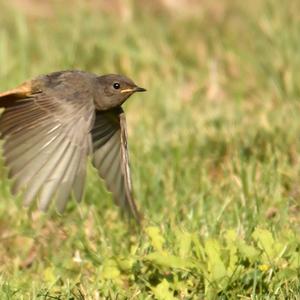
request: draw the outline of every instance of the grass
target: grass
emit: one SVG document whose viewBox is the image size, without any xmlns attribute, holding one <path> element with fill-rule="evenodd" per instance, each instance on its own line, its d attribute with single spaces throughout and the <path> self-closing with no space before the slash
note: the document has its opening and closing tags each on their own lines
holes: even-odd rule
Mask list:
<svg viewBox="0 0 300 300">
<path fill-rule="evenodd" d="M 53 208 L 47 215 L 21 209 L 21 200 L 11 196 L 5 168 L 0 165 L 0 299 L 7 299 L 299 299 L 300 295 L 300 217 L 300 138 L 299 104 L 300 90 L 300 38 L 299 2 L 290 1 L 255 0 L 251 2 L 230 0 L 226 1 L 204 1 L 191 7 L 185 6 L 176 11 L 164 8 L 157 3 L 125 1 L 120 6 L 100 8 L 92 1 L 87 4 L 80 2 L 61 7 L 57 4 L 32 15 L 31 10 L 15 9 L 0 1 L 0 73 L 1 91 L 39 74 L 63 69 L 76 68 L 101 74 L 114 72 L 126 74 L 149 90 L 146 94 L 132 97 L 125 105 L 129 130 L 129 143 L 134 189 L 139 205 L 147 217 L 144 227 L 139 229 L 122 219 L 93 169 L 89 168 L 85 199 L 79 207 L 71 200 L 64 215 L 59 217 Z"/>
</svg>

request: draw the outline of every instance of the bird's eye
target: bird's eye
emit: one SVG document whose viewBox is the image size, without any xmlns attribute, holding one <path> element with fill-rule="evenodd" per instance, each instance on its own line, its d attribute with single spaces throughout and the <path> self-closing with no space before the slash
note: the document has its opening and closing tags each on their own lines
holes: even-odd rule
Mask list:
<svg viewBox="0 0 300 300">
<path fill-rule="evenodd" d="M 120 87 L 120 83 L 116 82 L 113 84 L 113 88 L 115 89 L 119 89 Z"/>
</svg>

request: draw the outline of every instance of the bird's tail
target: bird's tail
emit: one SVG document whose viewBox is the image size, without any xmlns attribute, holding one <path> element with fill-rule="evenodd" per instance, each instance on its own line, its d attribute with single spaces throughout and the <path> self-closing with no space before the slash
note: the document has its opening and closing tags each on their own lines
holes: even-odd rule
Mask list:
<svg viewBox="0 0 300 300">
<path fill-rule="evenodd" d="M 32 92 L 32 87 L 30 82 L 25 82 L 16 88 L 0 93 L 0 108 L 6 108 L 12 106 L 14 106 L 16 100 L 26 98 L 30 96 Z"/>
</svg>

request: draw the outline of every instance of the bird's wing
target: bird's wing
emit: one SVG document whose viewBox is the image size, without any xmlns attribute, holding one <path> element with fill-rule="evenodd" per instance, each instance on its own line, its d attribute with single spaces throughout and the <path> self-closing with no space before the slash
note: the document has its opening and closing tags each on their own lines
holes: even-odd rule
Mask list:
<svg viewBox="0 0 300 300">
<path fill-rule="evenodd" d="M 138 211 L 133 197 L 130 173 L 128 156 L 127 141 L 126 122 L 125 115 L 122 109 L 119 107 L 108 111 L 98 112 L 97 111 L 94 125 L 92 132 L 93 146 L 94 150 L 93 163 L 97 169 L 99 174 L 104 180 L 109 191 L 112 192 L 115 202 L 124 209 L 139 222 L 141 217 Z"/>
<path fill-rule="evenodd" d="M 13 181 L 13 192 L 23 191 L 24 205 L 29 206 L 35 198 L 40 200 L 38 205 L 41 210 L 47 210 L 51 200 L 55 198 L 58 211 L 63 211 L 72 190 L 77 200 L 81 199 L 84 187 L 86 163 L 87 157 L 92 148 L 90 130 L 94 121 L 94 108 L 92 98 L 87 100 L 86 95 L 70 91 L 64 92 L 62 88 L 55 90 L 46 90 L 30 94 L 30 84 L 27 88 L 15 89 L 11 92 L 0 94 L 0 107 L 5 107 L 0 119 L 0 137 L 4 139 L 3 150 L 5 163 L 8 168 L 9 176 Z"/>
</svg>

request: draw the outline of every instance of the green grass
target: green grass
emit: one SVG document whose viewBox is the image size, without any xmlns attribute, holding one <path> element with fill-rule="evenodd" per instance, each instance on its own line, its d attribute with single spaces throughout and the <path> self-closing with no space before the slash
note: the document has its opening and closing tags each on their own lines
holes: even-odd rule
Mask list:
<svg viewBox="0 0 300 300">
<path fill-rule="evenodd" d="M 47 215 L 22 209 L 21 200 L 11 196 L 5 168 L 0 165 L 0 299 L 290 299 L 300 299 L 300 126 L 299 109 L 300 87 L 300 21 L 299 17 L 300 1 L 255 0 L 250 2 L 229 0 L 225 1 L 202 1 L 186 13 L 168 11 L 157 4 L 129 1 L 122 2 L 122 9 L 100 10 L 80 3 L 50 9 L 45 16 L 28 15 L 22 10 L 15 10 L 0 1 L 0 89 L 5 90 L 39 74 L 63 69 L 76 68 L 101 74 L 114 72 L 126 74 L 149 91 L 145 94 L 132 97 L 125 105 L 129 130 L 129 142 L 134 190 L 140 207 L 146 216 L 145 227 L 139 230 L 123 219 L 93 169 L 89 168 L 85 199 L 79 207 L 71 200 L 63 217 L 56 214 L 53 208 Z"/>
</svg>

